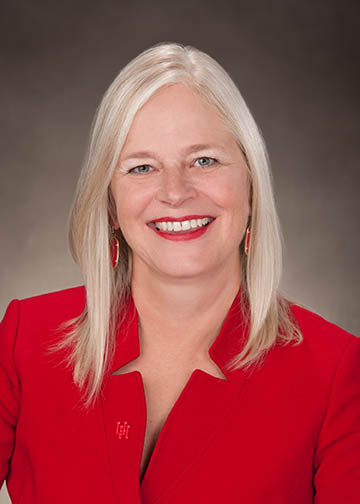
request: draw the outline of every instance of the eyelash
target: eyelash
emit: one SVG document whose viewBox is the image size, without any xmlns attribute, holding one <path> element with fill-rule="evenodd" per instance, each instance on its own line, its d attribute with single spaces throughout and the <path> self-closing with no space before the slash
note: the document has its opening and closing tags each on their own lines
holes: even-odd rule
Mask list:
<svg viewBox="0 0 360 504">
<path fill-rule="evenodd" d="M 152 168 L 151 167 L 150 165 L 143 164 L 145 165 L 140 165 L 130 169 L 127 173 L 131 173 L 140 174 L 148 173 L 148 171 L 144 172 L 135 172 L 135 170 L 136 170 L 143 167 L 148 167 Z M 206 168 L 207 167 L 213 166 L 214 164 L 218 163 L 218 161 L 217 159 L 206 156 L 201 156 L 195 160 L 195 162 L 201 159 L 207 159 L 215 162 L 210 165 L 201 165 Z"/>
<path fill-rule="evenodd" d="M 135 172 L 135 170 L 136 170 L 143 167 L 148 167 L 151 165 L 141 165 L 137 166 L 133 168 L 129 169 L 127 173 L 131 174 L 132 173 L 141 174 L 146 173 L 148 172 Z"/>
<path fill-rule="evenodd" d="M 214 164 L 218 163 L 218 160 L 214 158 L 206 156 L 202 156 L 196 159 L 197 162 L 200 159 L 207 159 L 215 162 L 210 165 L 206 165 L 205 167 L 209 167 L 214 165 Z M 202 166 L 204 166 L 203 164 Z"/>
</svg>

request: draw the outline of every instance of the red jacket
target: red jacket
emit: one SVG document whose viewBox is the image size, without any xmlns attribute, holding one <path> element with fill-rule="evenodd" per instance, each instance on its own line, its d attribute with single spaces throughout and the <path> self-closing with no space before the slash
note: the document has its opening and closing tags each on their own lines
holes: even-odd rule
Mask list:
<svg viewBox="0 0 360 504">
<path fill-rule="evenodd" d="M 30 504 L 116 504 L 186 504 L 194 503 L 217 504 L 360 504 L 360 340 L 311 312 L 296 306 L 292 308 L 303 332 L 304 340 L 300 345 L 277 346 L 272 349 L 261 366 L 250 371 L 238 370 L 228 373 L 223 365 L 237 351 L 244 332 L 240 311 L 235 300 L 216 340 L 208 353 L 228 379 L 223 380 L 198 369 L 194 371 L 165 422 L 143 480 L 139 485 L 139 471 L 146 420 L 145 397 L 140 371 L 116 375 L 110 373 L 139 355 L 136 308 L 131 300 L 128 318 L 118 332 L 117 348 L 111 371 L 105 378 L 103 395 L 92 410 L 85 412 L 80 407 L 80 392 L 72 382 L 71 372 L 60 360 L 65 354 L 47 355 L 46 348 L 60 337 L 55 330 L 62 321 L 78 315 L 84 307 L 84 288 L 76 288 L 11 303 L 0 327 L 0 484 L 6 478 L 9 493 L 13 503 Z"/>
</svg>

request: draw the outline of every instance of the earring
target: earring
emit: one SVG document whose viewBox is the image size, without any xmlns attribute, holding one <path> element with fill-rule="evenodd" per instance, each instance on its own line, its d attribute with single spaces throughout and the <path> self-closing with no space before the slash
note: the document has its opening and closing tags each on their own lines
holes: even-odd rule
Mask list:
<svg viewBox="0 0 360 504">
<path fill-rule="evenodd" d="M 249 225 L 246 230 L 245 242 L 244 251 L 246 256 L 248 256 L 249 251 L 250 239 L 250 232 L 251 228 Z"/>
<path fill-rule="evenodd" d="M 111 261 L 112 267 L 115 269 L 117 267 L 119 260 L 120 250 L 120 246 L 119 241 L 115 233 L 114 227 L 112 230 L 111 251 Z"/>
</svg>

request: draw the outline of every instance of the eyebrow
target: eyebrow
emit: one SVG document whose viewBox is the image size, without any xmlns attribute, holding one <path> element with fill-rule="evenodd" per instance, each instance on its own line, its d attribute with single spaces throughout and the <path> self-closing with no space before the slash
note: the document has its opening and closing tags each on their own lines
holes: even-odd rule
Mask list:
<svg viewBox="0 0 360 504">
<path fill-rule="evenodd" d="M 183 150 L 185 154 L 190 154 L 202 150 L 208 149 L 212 149 L 224 152 L 225 149 L 220 145 L 214 144 L 194 144 Z M 131 159 L 151 158 L 155 158 L 156 154 L 152 151 L 139 151 L 126 155 L 123 159 L 121 155 L 121 161 L 125 161 Z"/>
</svg>

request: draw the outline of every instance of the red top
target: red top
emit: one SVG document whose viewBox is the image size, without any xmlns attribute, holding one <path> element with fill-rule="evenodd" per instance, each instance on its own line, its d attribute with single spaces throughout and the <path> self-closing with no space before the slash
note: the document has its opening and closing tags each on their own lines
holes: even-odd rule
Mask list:
<svg viewBox="0 0 360 504">
<path fill-rule="evenodd" d="M 198 369 L 194 370 L 164 424 L 143 479 L 139 482 L 140 465 L 146 421 L 145 395 L 140 371 L 116 375 L 110 373 L 139 356 L 136 309 L 131 299 L 127 318 L 118 332 L 117 348 L 112 368 L 104 381 L 104 393 L 92 410 L 85 412 L 80 407 L 80 392 L 72 382 L 71 370 L 60 363 L 61 354 L 47 355 L 46 348 L 61 336 L 55 330 L 61 322 L 81 313 L 85 303 L 84 288 L 75 288 L 11 303 L 0 327 L 0 485 L 6 477 L 12 503 L 33 504 L 97 504 L 102 501 L 108 504 L 182 504 L 186 503 L 227 504 L 360 504 L 360 340 L 311 312 L 296 306 L 292 308 L 303 332 L 304 340 L 300 345 L 275 346 L 268 354 L 262 366 L 249 371 L 226 372 L 224 365 L 239 349 L 246 334 L 236 297 L 219 334 L 208 352 L 228 380 L 223 380 Z"/>
</svg>

